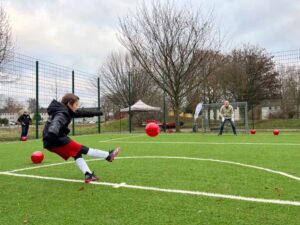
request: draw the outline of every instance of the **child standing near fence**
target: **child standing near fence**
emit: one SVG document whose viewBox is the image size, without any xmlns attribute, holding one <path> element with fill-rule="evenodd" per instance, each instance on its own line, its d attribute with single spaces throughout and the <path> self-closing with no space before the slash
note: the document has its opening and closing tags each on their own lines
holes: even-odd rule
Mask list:
<svg viewBox="0 0 300 225">
<path fill-rule="evenodd" d="M 32 120 L 29 114 L 29 111 L 25 109 L 24 110 L 22 114 L 18 119 L 17 121 L 21 124 L 21 141 L 23 137 L 24 138 L 27 139 L 28 132 L 29 130 L 29 126 Z"/>
<path fill-rule="evenodd" d="M 77 110 L 79 106 L 79 97 L 73 94 L 67 94 L 63 97 L 61 102 L 54 100 L 51 102 L 47 110 L 49 117 L 45 125 L 43 133 L 43 140 L 44 148 L 52 152 L 57 154 L 66 160 L 70 157 L 73 157 L 77 166 L 81 170 L 84 175 L 86 183 L 99 180 L 99 178 L 90 169 L 87 164 L 82 155 L 87 155 L 91 157 L 97 158 L 101 158 L 105 159 L 111 163 L 121 150 L 120 146 L 108 152 L 100 150 L 87 147 L 72 140 L 67 136 L 70 131 L 68 127 L 70 123 L 72 118 L 87 117 L 99 116 L 103 114 L 101 112 L 81 111 Z"/>
</svg>

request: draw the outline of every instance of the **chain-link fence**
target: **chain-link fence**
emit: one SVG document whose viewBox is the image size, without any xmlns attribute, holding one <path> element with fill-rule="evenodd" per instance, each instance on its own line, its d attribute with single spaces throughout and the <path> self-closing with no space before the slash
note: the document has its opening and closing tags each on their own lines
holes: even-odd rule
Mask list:
<svg viewBox="0 0 300 225">
<path fill-rule="evenodd" d="M 44 124 L 47 119 L 47 107 L 53 99 L 60 100 L 67 93 L 74 93 L 80 97 L 80 107 L 85 108 L 100 108 L 100 87 L 98 83 L 97 75 L 92 74 L 40 60 L 27 56 L 15 53 L 11 59 L 0 67 L 0 128 L 0 139 L 5 140 L 14 139 L 18 138 L 18 133 L 21 131 L 20 126 L 17 122 L 18 118 L 24 110 L 28 110 L 32 119 L 32 124 L 29 131 L 29 138 L 36 138 L 41 137 L 41 132 L 43 128 Z M 98 116 L 93 118 L 77 119 L 72 123 L 72 134 L 93 133 L 100 132 L 100 125 Z"/>
<path fill-rule="evenodd" d="M 263 102 L 265 103 L 262 110 L 262 120 L 271 119 L 299 119 L 300 113 L 299 109 L 300 107 L 300 50 L 293 50 L 291 51 L 286 51 L 276 52 L 272 53 L 273 59 L 275 63 L 275 69 L 279 76 L 281 88 L 279 98 Z M 300 127 L 293 127 L 296 128 L 300 128 Z"/>
<path fill-rule="evenodd" d="M 80 97 L 80 103 L 82 108 L 90 108 L 97 109 L 105 107 L 104 96 L 100 96 L 101 90 L 101 84 L 100 80 L 96 74 L 91 74 L 71 68 L 51 63 L 20 54 L 14 53 L 12 58 L 0 65 L 0 140 L 17 140 L 20 136 L 21 128 L 17 121 L 18 118 L 26 108 L 29 112 L 33 121 L 30 127 L 29 138 L 36 138 L 41 137 L 42 130 L 47 117 L 47 107 L 53 99 L 61 100 L 62 96 L 67 93 L 74 93 Z M 270 53 L 275 63 L 275 69 L 279 74 L 281 85 L 281 90 L 280 97 L 276 99 L 269 99 L 261 102 L 259 110 L 259 122 L 255 126 L 257 128 L 272 128 L 273 125 L 263 121 L 269 121 L 276 119 L 276 126 L 280 128 L 299 129 L 300 125 L 297 120 L 300 115 L 300 50 L 295 50 L 291 51 L 286 51 Z M 143 131 L 147 119 L 157 120 L 160 124 L 166 122 L 166 131 L 170 132 L 174 131 L 174 117 L 167 100 L 165 113 L 164 114 L 163 93 L 161 91 L 161 99 L 159 104 L 154 106 L 160 106 L 162 111 L 153 113 L 134 113 L 131 128 L 129 125 L 128 113 L 123 113 L 114 111 L 114 115 L 108 112 L 102 117 L 85 118 L 77 119 L 71 125 L 71 134 L 76 135 L 92 133 L 109 132 L 127 132 L 131 130 L 132 132 Z M 183 111 L 180 115 L 180 119 L 183 129 L 191 131 L 194 123 L 192 112 L 186 113 Z M 249 118 L 249 125 L 254 126 L 250 113 Z M 201 124 L 202 118 L 197 122 Z M 281 124 L 277 123 L 281 120 Z"/>
</svg>

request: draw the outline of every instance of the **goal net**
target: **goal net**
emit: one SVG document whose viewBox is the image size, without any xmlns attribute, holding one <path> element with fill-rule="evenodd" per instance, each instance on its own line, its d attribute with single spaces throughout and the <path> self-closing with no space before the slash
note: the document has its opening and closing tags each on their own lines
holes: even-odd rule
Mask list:
<svg viewBox="0 0 300 225">
<path fill-rule="evenodd" d="M 195 125 L 198 131 L 198 128 L 202 128 L 203 133 L 204 132 L 218 132 L 220 128 L 221 122 L 220 108 L 224 104 L 220 103 L 214 103 L 210 104 L 203 104 L 201 113 L 202 115 L 202 123 L 201 120 L 195 121 Z M 233 106 L 234 112 L 234 119 L 237 132 L 248 132 L 249 128 L 248 123 L 248 106 L 247 102 L 234 102 L 229 104 Z M 232 129 L 230 123 L 226 123 L 224 127 L 224 132 L 232 132 Z"/>
</svg>

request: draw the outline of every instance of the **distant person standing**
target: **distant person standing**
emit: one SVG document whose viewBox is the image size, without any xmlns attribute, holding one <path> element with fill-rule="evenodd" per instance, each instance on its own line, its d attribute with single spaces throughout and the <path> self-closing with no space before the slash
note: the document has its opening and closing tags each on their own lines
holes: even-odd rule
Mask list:
<svg viewBox="0 0 300 225">
<path fill-rule="evenodd" d="M 21 124 L 21 129 L 22 127 L 21 134 L 21 138 L 24 137 L 28 138 L 27 137 L 29 128 L 29 126 L 32 120 L 29 114 L 29 111 L 28 110 L 24 110 L 23 114 L 19 117 L 17 121 Z"/>
<path fill-rule="evenodd" d="M 225 99 L 224 104 L 220 109 L 220 112 L 222 121 L 219 133 L 219 135 L 222 135 L 226 121 L 229 121 L 230 123 L 234 134 L 237 135 L 236 130 L 234 123 L 234 112 L 233 107 L 228 103 L 230 102 L 226 100 Z"/>
</svg>

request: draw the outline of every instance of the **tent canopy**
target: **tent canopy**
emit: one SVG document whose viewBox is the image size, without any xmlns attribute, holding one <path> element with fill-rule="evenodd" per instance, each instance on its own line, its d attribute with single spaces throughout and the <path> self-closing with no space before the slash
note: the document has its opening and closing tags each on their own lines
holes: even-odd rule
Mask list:
<svg viewBox="0 0 300 225">
<path fill-rule="evenodd" d="M 161 110 L 160 107 L 156 107 L 150 106 L 144 103 L 144 102 L 140 100 L 138 101 L 133 105 L 130 108 L 131 111 L 140 112 L 159 111 Z M 129 107 L 125 108 L 124 108 L 119 111 L 123 112 L 129 112 Z"/>
</svg>

